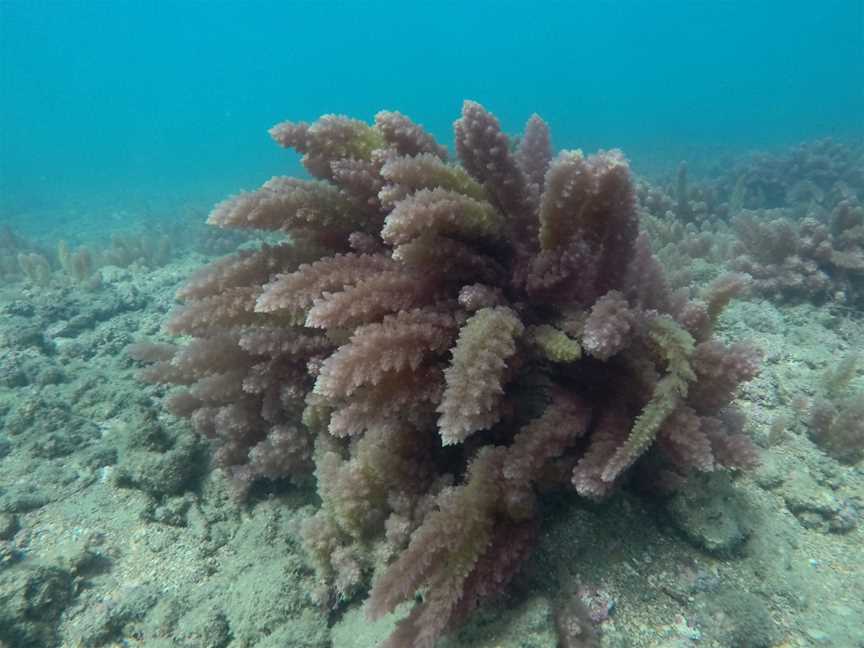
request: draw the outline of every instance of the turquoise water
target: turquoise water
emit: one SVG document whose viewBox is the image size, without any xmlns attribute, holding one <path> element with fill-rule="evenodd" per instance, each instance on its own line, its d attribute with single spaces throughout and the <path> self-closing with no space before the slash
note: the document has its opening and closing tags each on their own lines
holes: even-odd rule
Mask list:
<svg viewBox="0 0 864 648">
<path fill-rule="evenodd" d="M 864 1 L 334 2 L 111 0 L 0 0 L 0 648 L 481 648 L 864 648 L 864 17 Z M 453 150 L 456 118 L 460 152 L 447 167 L 442 151 L 391 113 L 369 130 L 336 118 L 280 131 L 322 183 L 278 179 L 255 192 L 271 176 L 309 177 L 296 154 L 274 145 L 267 128 L 335 113 L 371 122 L 378 110 L 400 110 Z M 555 147 L 547 147 L 542 122 L 533 120 L 511 158 L 487 108 L 514 137 L 535 111 L 548 122 Z M 426 616 L 393 629 L 395 618 L 368 619 L 403 601 Z M 574 148 L 624 150 L 637 177 L 628 176 L 617 153 L 551 155 Z M 353 128 L 354 136 L 342 151 L 327 137 Z"/>
<path fill-rule="evenodd" d="M 97 215 L 102 206 L 144 204 L 147 211 L 165 211 L 186 200 L 208 203 L 239 187 L 252 188 L 275 173 L 298 173 L 299 165 L 270 142 L 265 129 L 281 119 L 313 119 L 326 112 L 370 118 L 381 108 L 402 110 L 446 142 L 463 98 L 478 100 L 495 112 L 509 131 L 517 132 L 531 112 L 540 112 L 551 125 L 558 147 L 622 147 L 640 168 L 651 169 L 684 157 L 786 145 L 824 135 L 855 136 L 864 133 L 864 11 L 861 0 L 813 2 L 494 2 L 175 2 L 2 0 L 0 13 L 0 213 L 7 221 L 27 211 L 74 207 Z"/>
</svg>

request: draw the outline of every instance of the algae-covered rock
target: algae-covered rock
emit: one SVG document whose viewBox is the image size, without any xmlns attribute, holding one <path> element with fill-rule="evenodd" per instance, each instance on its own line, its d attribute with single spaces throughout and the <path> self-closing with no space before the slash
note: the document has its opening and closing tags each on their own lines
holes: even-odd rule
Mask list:
<svg viewBox="0 0 864 648">
<path fill-rule="evenodd" d="M 830 531 L 832 522 L 840 512 L 841 507 L 835 496 L 829 490 L 819 485 L 806 471 L 800 470 L 793 473 L 785 483 L 782 495 L 787 508 L 799 521 L 804 527 L 825 531 Z"/>
<path fill-rule="evenodd" d="M 73 577 L 69 572 L 57 567 L 22 563 L 11 569 L 0 572 L 0 640 L 18 648 L 39 648 L 56 645 L 55 627 L 60 616 L 73 599 Z"/>
<path fill-rule="evenodd" d="M 699 625 L 704 628 L 709 636 L 724 646 L 733 646 L 737 648 L 770 648 L 781 638 L 777 624 L 773 621 L 770 610 L 763 598 L 753 593 L 731 588 L 726 588 L 708 600 L 699 617 Z"/>
<path fill-rule="evenodd" d="M 90 646 L 102 646 L 124 634 L 126 626 L 139 623 L 157 603 L 161 596 L 156 585 L 141 585 L 122 588 L 98 604 L 88 606 L 77 617 L 71 633 L 72 637 L 79 645 Z"/>
<path fill-rule="evenodd" d="M 667 502 L 666 509 L 672 523 L 683 535 L 686 539 L 699 548 L 714 554 L 727 555 L 736 552 L 747 540 L 750 526 L 746 509 L 738 494 L 723 475 L 713 475 L 703 481 L 692 479 L 673 497 Z"/>
<path fill-rule="evenodd" d="M 17 516 L 10 513 L 0 512 L 0 540 L 10 540 L 19 528 L 19 522 Z"/>
<path fill-rule="evenodd" d="M 119 455 L 116 477 L 118 485 L 139 489 L 156 498 L 178 495 L 191 486 L 195 480 L 208 468 L 203 444 L 189 432 L 177 432 L 164 428 L 150 411 L 139 409 L 130 413 L 125 424 L 117 430 L 117 440 Z"/>
</svg>

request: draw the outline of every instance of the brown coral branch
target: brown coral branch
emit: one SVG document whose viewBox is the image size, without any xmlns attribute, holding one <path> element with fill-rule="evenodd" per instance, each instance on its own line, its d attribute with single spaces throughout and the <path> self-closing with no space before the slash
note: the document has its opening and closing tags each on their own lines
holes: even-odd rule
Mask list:
<svg viewBox="0 0 864 648">
<path fill-rule="evenodd" d="M 416 370 L 428 355 L 444 352 L 452 341 L 455 330 L 455 321 L 448 315 L 425 309 L 418 309 L 386 317 L 379 323 L 369 324 L 356 330 L 348 343 L 342 346 L 325 361 L 320 370 L 315 387 L 315 392 L 334 398 L 343 398 L 349 396 L 362 385 L 379 383 L 387 372 L 409 369 Z"/>
</svg>

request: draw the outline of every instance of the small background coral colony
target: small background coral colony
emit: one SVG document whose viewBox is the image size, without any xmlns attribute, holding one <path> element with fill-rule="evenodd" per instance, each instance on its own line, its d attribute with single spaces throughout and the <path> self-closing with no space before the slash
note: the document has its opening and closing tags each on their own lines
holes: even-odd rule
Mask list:
<svg viewBox="0 0 864 648">
<path fill-rule="evenodd" d="M 8 231 L 0 239 L 0 273 L 20 291 L 4 303 L 0 457 L 9 483 L 0 487 L 0 640 L 12 645 L 353 646 L 685 646 L 860 645 L 863 592 L 860 515 L 863 493 L 864 405 L 855 350 L 864 342 L 864 229 L 862 149 L 823 140 L 782 155 L 753 157 L 715 177 L 692 183 L 684 164 L 664 183 L 635 179 L 620 151 L 553 153 L 548 126 L 534 115 L 519 139 L 509 139 L 484 107 L 468 101 L 455 125 L 455 159 L 422 128 L 397 112 L 379 112 L 372 125 L 336 115 L 272 128 L 275 141 L 299 152 L 312 180 L 278 177 L 216 205 L 206 234 L 192 225 L 158 235 L 123 234 L 104 244 L 41 246 Z M 158 331 L 187 267 L 242 244 L 242 250 L 200 268 L 180 290 L 166 336 Z M 125 347 L 130 352 L 153 387 L 135 387 Z M 191 421 L 192 428 L 159 412 L 162 396 L 170 412 Z"/>
</svg>

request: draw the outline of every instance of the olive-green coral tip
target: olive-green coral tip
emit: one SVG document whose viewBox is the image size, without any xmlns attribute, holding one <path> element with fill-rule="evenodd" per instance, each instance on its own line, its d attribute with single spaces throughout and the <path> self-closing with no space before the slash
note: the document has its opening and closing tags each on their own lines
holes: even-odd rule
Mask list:
<svg viewBox="0 0 864 648">
<path fill-rule="evenodd" d="M 550 325 L 541 325 L 532 328 L 530 332 L 530 339 L 543 355 L 552 362 L 561 363 L 567 363 L 574 362 L 580 359 L 582 355 L 582 348 L 578 341 L 568 336 L 562 331 Z"/>
</svg>

